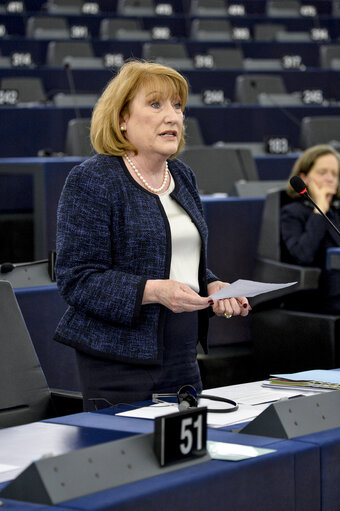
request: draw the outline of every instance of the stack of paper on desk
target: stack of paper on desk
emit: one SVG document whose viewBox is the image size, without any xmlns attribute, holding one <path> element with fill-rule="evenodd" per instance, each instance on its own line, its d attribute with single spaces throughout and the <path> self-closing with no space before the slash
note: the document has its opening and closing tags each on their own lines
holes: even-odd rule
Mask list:
<svg viewBox="0 0 340 511">
<path fill-rule="evenodd" d="M 314 389 L 323 389 L 340 390 L 340 370 L 335 369 L 333 370 L 324 370 L 318 369 L 316 370 L 312 370 L 295 373 L 271 375 L 267 383 L 269 385 L 284 387 L 299 387 L 307 389 L 309 388 Z"/>
<path fill-rule="evenodd" d="M 271 403 L 281 399 L 289 399 L 304 395 L 308 395 L 307 389 L 275 388 L 277 387 L 267 388 L 263 387 L 264 383 L 263 381 L 234 385 L 209 389 L 203 391 L 203 397 L 204 394 L 227 398 L 235 400 L 239 405 L 238 410 L 231 413 L 214 413 L 214 408 L 221 408 L 221 403 L 210 400 L 200 399 L 200 405 L 208 407 L 208 415 L 207 422 L 209 427 L 221 427 L 248 422 L 264 411 L 265 408 Z M 178 411 L 178 407 L 177 403 L 164 403 L 138 408 L 116 414 L 120 416 L 145 419 L 154 419 L 157 417 Z M 320 390 L 314 389 L 315 393 Z"/>
</svg>

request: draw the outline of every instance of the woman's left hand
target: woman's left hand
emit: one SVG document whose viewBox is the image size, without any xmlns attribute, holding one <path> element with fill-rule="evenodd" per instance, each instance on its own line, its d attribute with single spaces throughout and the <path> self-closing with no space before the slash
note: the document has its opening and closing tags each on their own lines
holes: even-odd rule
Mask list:
<svg viewBox="0 0 340 511">
<path fill-rule="evenodd" d="M 236 298 L 230 298 L 215 300 L 212 306 L 213 311 L 216 315 L 221 316 L 247 316 L 251 308 L 248 301 L 246 297 L 238 297 Z M 223 288 L 229 285 L 229 283 L 218 281 L 208 284 L 208 294 L 209 296 Z"/>
</svg>

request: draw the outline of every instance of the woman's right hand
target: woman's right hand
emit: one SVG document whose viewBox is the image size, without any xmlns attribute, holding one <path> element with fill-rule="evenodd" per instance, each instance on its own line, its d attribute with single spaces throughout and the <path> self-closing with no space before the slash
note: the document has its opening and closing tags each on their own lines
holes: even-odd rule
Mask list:
<svg viewBox="0 0 340 511">
<path fill-rule="evenodd" d="M 147 280 L 144 291 L 142 304 L 160 303 L 175 313 L 186 312 L 190 312 L 207 308 L 212 304 L 209 297 L 204 298 L 200 296 L 188 286 L 185 284 L 169 279 L 170 280 Z"/>
<path fill-rule="evenodd" d="M 334 195 L 334 189 L 328 185 L 320 186 L 311 180 L 308 186 L 309 192 L 315 202 L 319 207 L 325 215 L 328 211 Z M 314 209 L 316 213 L 320 214 L 316 208 Z"/>
</svg>

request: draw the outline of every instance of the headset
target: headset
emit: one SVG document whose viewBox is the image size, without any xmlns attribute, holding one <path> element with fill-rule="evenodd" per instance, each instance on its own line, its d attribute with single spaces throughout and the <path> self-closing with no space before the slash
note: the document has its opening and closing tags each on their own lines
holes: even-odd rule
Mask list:
<svg viewBox="0 0 340 511">
<path fill-rule="evenodd" d="M 152 394 L 152 401 L 155 403 L 160 403 L 164 402 L 159 398 L 170 397 L 177 397 L 178 407 L 179 411 L 185 410 L 189 408 L 196 408 L 198 405 L 198 401 L 200 398 L 215 401 L 226 403 L 232 405 L 231 407 L 218 409 L 212 409 L 210 413 L 228 413 L 236 411 L 238 408 L 238 404 L 234 401 L 230 399 L 224 398 L 217 396 L 208 395 L 204 394 L 198 394 L 196 390 L 193 386 L 189 385 L 184 385 L 179 389 L 177 393 L 170 393 Z"/>
</svg>

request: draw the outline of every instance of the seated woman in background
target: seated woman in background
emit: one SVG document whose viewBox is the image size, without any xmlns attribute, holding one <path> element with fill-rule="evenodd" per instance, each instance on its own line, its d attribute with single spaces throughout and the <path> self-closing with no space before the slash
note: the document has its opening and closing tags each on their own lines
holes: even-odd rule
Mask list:
<svg viewBox="0 0 340 511">
<path fill-rule="evenodd" d="M 340 272 L 336 270 L 326 270 L 326 257 L 328 248 L 340 246 L 340 237 L 312 204 L 298 195 L 288 183 L 287 194 L 295 200 L 282 207 L 281 214 L 281 239 L 286 261 L 294 264 L 320 267 L 322 271 L 317 302 L 313 304 L 318 310 L 327 313 L 340 313 Z M 314 201 L 336 226 L 340 228 L 340 191 L 339 182 L 340 156 L 338 152 L 329 145 L 317 145 L 307 149 L 296 161 L 290 176 L 298 176 L 302 178 L 306 185 L 309 194 Z"/>
</svg>

